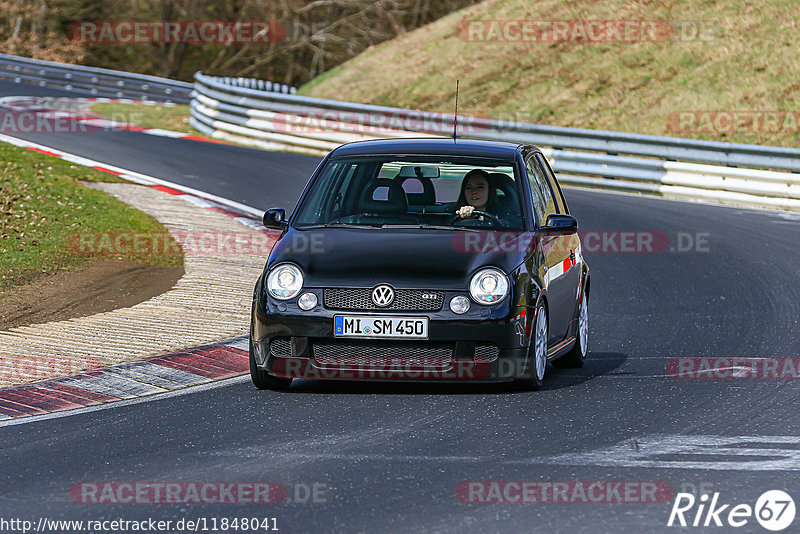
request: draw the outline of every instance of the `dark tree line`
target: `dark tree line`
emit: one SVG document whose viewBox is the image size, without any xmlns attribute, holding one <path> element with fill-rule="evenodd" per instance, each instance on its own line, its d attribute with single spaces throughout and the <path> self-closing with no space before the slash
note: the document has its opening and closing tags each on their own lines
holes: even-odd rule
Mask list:
<svg viewBox="0 0 800 534">
<path fill-rule="evenodd" d="M 298 86 L 353 57 L 369 47 L 426 24 L 479 0 L 0 0 L 0 44 L 3 52 L 45 59 L 70 62 L 188 80 L 196 70 L 232 76 L 258 77 Z M 176 42 L 96 43 L 71 40 L 70 29 L 80 21 L 276 21 L 284 37 L 266 42 L 230 42 L 196 43 Z"/>
</svg>

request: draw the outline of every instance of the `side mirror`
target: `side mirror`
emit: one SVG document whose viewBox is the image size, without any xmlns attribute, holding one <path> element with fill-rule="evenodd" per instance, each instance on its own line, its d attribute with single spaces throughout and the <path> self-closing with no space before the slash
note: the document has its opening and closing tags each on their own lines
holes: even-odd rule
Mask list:
<svg viewBox="0 0 800 534">
<path fill-rule="evenodd" d="M 267 210 L 266 210 L 263 216 L 263 225 L 267 228 L 279 230 L 284 230 L 288 224 L 286 220 L 285 210 L 281 208 L 272 208 Z"/>
<path fill-rule="evenodd" d="M 578 222 L 573 216 L 565 214 L 552 214 L 547 217 L 545 226 L 538 229 L 552 235 L 568 235 L 576 233 L 578 230 Z"/>
</svg>

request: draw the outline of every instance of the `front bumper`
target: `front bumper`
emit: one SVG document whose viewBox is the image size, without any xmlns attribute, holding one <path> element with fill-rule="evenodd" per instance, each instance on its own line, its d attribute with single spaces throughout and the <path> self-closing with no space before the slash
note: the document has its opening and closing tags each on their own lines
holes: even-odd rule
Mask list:
<svg viewBox="0 0 800 534">
<path fill-rule="evenodd" d="M 506 381 L 527 376 L 527 352 L 535 308 L 513 305 L 510 298 L 494 306 L 473 305 L 467 314 L 457 315 L 450 311 L 447 304 L 452 297 L 464 293 L 448 292 L 442 310 L 423 312 L 350 311 L 326 309 L 322 304 L 309 311 L 301 311 L 294 301 L 281 302 L 262 297 L 254 311 L 252 338 L 256 365 L 276 377 L 317 379 Z M 362 339 L 333 337 L 334 315 L 363 315 L 428 317 L 428 340 L 402 340 Z M 321 289 L 317 299 L 323 303 Z"/>
</svg>

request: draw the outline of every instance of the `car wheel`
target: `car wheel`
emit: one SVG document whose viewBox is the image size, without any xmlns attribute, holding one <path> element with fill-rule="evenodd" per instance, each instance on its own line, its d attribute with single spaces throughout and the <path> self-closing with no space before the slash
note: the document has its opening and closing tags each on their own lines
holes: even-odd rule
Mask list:
<svg viewBox="0 0 800 534">
<path fill-rule="evenodd" d="M 534 329 L 534 335 L 529 347 L 528 354 L 527 369 L 526 371 L 528 375 L 525 379 L 520 381 L 520 385 L 528 389 L 536 391 L 542 387 L 544 377 L 547 363 L 547 351 L 548 325 L 547 312 L 545 306 L 540 303 L 537 308 Z"/>
<path fill-rule="evenodd" d="M 587 354 L 588 338 L 588 297 L 585 293 L 581 301 L 578 319 L 578 324 L 576 340 L 571 350 L 563 356 L 553 361 L 554 366 L 558 368 L 578 368 L 583 366 L 585 362 Z"/>
<path fill-rule="evenodd" d="M 249 366 L 251 379 L 256 388 L 263 390 L 283 390 L 288 389 L 293 379 L 286 379 L 274 377 L 256 365 L 252 335 L 251 331 L 251 338 L 249 344 Z"/>
</svg>

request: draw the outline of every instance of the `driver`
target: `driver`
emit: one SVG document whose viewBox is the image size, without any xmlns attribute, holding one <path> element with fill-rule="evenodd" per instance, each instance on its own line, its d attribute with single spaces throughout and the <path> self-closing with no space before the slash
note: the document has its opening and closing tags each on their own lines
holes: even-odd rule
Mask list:
<svg viewBox="0 0 800 534">
<path fill-rule="evenodd" d="M 491 185 L 491 178 L 486 171 L 479 169 L 473 169 L 466 174 L 461 185 L 461 191 L 455 206 L 461 206 L 454 212 L 460 219 L 477 218 L 483 220 L 483 216 L 477 215 L 473 216 L 473 211 L 477 210 L 497 214 L 500 210 L 498 205 L 496 188 Z"/>
</svg>

